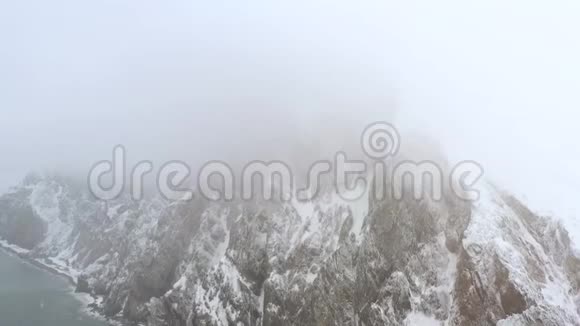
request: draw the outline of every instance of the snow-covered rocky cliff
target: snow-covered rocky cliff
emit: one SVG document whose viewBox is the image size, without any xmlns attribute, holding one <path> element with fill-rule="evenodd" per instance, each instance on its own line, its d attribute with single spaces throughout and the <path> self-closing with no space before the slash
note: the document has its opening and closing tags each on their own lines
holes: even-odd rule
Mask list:
<svg viewBox="0 0 580 326">
<path fill-rule="evenodd" d="M 345 201 L 330 191 L 311 202 L 289 201 L 213 202 L 202 199 L 171 203 L 157 198 L 137 202 L 123 198 L 104 203 L 93 199 L 83 188 L 66 179 L 51 177 L 31 177 L 0 198 L 0 236 L 5 242 L 30 250 L 27 255 L 31 258 L 46 262 L 79 280 L 79 289 L 101 297 L 99 309 L 103 314 L 149 325 L 368 325 L 580 325 L 580 259 L 576 256 L 566 230 L 554 220 L 536 215 L 513 197 L 489 185 L 483 186 L 481 200 L 468 204 L 447 194 L 441 202 L 406 200 L 373 200 L 369 195 L 355 202 Z"/>
</svg>

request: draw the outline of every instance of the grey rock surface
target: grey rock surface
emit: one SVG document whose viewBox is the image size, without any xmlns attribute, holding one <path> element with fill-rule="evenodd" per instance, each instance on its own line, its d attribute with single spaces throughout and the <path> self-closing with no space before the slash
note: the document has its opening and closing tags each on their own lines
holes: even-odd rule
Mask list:
<svg viewBox="0 0 580 326">
<path fill-rule="evenodd" d="M 99 202 L 64 178 L 45 177 L 28 180 L 0 198 L 0 237 L 8 242 L 31 250 L 30 255 L 39 259 L 49 259 L 82 276 L 80 288 L 103 298 L 99 308 L 103 314 L 149 325 L 261 325 L 265 326 L 310 325 L 580 325 L 579 309 L 580 263 L 565 229 L 553 219 L 537 216 L 512 196 L 487 185 L 477 203 L 466 203 L 448 194 L 439 202 L 409 200 L 373 200 L 368 195 L 355 202 L 346 201 L 329 191 L 311 202 L 289 201 L 215 202 L 199 199 L 189 202 L 172 203 L 156 198 L 136 202 L 124 197 L 107 202 Z"/>
</svg>

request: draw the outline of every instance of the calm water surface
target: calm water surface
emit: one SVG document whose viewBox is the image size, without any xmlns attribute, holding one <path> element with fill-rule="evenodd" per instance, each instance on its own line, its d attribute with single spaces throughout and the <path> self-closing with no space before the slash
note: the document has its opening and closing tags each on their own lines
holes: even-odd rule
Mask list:
<svg viewBox="0 0 580 326">
<path fill-rule="evenodd" d="M 107 326 L 106 323 L 89 316 L 83 312 L 83 304 L 72 295 L 73 290 L 69 283 L 64 279 L 26 263 L 20 259 L 0 250 L 0 326 Z"/>
</svg>

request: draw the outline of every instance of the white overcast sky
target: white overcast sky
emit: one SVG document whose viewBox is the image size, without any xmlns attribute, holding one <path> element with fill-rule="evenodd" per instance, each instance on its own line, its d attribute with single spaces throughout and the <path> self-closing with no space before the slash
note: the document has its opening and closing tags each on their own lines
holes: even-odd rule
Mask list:
<svg viewBox="0 0 580 326">
<path fill-rule="evenodd" d="M 29 170 L 57 169 L 84 171 L 95 161 L 108 158 L 114 144 L 122 143 L 139 159 L 191 159 L 195 157 L 210 157 L 217 147 L 241 151 L 252 146 L 272 146 L 276 139 L 304 133 L 300 130 L 355 121 L 392 120 L 400 129 L 429 134 L 440 142 L 453 160 L 472 159 L 480 161 L 494 181 L 523 197 L 538 211 L 556 213 L 580 231 L 574 222 L 579 212 L 580 176 L 580 62 L 580 2 L 575 0 L 533 1 L 516 0 L 456 1 L 223 1 L 26 0 L 0 2 L 0 190 L 17 182 Z"/>
</svg>

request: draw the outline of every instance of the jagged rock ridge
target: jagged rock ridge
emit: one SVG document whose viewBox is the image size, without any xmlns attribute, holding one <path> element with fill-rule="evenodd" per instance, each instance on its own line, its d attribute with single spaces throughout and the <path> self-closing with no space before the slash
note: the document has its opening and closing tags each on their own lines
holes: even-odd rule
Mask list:
<svg viewBox="0 0 580 326">
<path fill-rule="evenodd" d="M 136 202 L 123 197 L 109 202 L 99 202 L 64 178 L 29 178 L 19 187 L 0 197 L 0 238 L 31 251 L 27 254 L 32 258 L 48 260 L 82 280 L 83 289 L 102 297 L 99 309 L 103 314 L 149 325 L 500 325 L 580 325 L 579 306 L 580 264 L 565 229 L 552 219 L 537 216 L 512 196 L 487 185 L 482 190 L 482 199 L 475 203 L 466 203 L 447 194 L 442 202 L 407 200 L 374 200 L 368 195 L 355 202 L 346 201 L 329 191 L 310 203 L 294 201 L 214 202 L 198 199 L 190 202 L 170 203 L 157 198 Z"/>
</svg>

